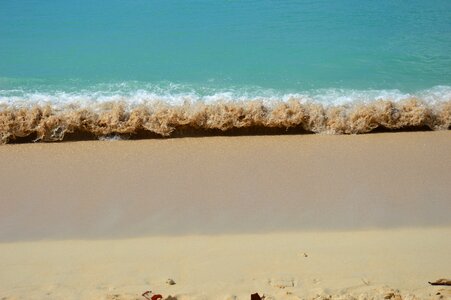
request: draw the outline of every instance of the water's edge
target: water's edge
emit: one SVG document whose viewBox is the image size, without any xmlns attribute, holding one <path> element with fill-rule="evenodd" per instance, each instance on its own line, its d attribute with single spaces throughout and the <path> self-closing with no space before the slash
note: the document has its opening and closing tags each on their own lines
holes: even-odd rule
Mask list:
<svg viewBox="0 0 451 300">
<path fill-rule="evenodd" d="M 166 102 L 153 102 L 131 106 L 127 103 L 119 101 L 102 103 L 90 106 L 70 105 L 59 107 L 38 104 L 27 107 L 19 107 L 8 105 L 0 108 L 0 143 L 43 141 L 47 142 L 62 141 L 66 138 L 80 140 L 98 138 L 140 138 L 234 134 L 274 134 L 297 133 L 346 134 L 359 134 L 372 132 L 378 130 L 446 130 L 451 128 L 451 101 L 429 102 L 414 97 L 399 101 L 386 100 L 338 105 L 327 105 L 316 102 L 304 102 L 296 99 L 267 103 L 258 100 L 208 103 L 198 102 L 173 105 Z"/>
</svg>

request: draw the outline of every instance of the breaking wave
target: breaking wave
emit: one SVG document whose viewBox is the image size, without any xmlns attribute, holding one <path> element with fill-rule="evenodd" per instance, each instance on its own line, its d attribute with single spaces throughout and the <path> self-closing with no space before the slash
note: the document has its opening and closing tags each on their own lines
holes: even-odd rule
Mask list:
<svg viewBox="0 0 451 300">
<path fill-rule="evenodd" d="M 358 134 L 371 132 L 378 128 L 389 130 L 416 128 L 427 128 L 433 130 L 445 130 L 451 128 L 451 86 L 440 86 L 412 94 L 402 93 L 396 90 L 371 90 L 363 91 L 330 89 L 313 91 L 302 93 L 278 93 L 272 90 L 210 91 L 199 92 L 176 87 L 169 90 L 134 89 L 123 91 L 112 88 L 101 90 L 88 90 L 76 92 L 59 91 L 45 92 L 14 90 L 0 90 L 0 143 L 14 142 L 22 137 L 37 141 L 61 141 L 70 133 L 88 134 L 100 139 L 115 137 L 126 138 L 143 132 L 154 136 L 169 137 L 188 131 L 200 134 L 217 133 L 240 129 L 281 129 L 280 133 L 293 129 L 305 132 L 331 134 Z"/>
</svg>

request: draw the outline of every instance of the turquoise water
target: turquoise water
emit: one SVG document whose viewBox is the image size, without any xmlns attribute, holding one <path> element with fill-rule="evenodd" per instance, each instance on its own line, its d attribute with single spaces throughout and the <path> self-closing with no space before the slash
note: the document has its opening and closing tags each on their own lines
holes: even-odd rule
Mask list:
<svg viewBox="0 0 451 300">
<path fill-rule="evenodd" d="M 52 102 L 69 94 L 95 98 L 99 95 L 139 95 L 167 96 L 172 94 L 205 96 L 228 92 L 231 98 L 244 95 L 280 97 L 288 93 L 303 93 L 331 100 L 348 95 L 371 97 L 377 94 L 427 93 L 432 90 L 449 98 L 451 82 L 451 0 L 413 1 L 383 1 L 354 0 L 332 1 L 121 1 L 116 0 L 62 1 L 0 1 L 0 101 L 11 103 L 18 98 L 48 97 Z"/>
</svg>

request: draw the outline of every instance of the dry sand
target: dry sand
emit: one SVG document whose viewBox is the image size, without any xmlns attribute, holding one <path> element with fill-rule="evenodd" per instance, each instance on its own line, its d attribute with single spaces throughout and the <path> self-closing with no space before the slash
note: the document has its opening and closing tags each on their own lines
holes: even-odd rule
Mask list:
<svg viewBox="0 0 451 300">
<path fill-rule="evenodd" d="M 451 229 L 408 229 L 336 232 L 313 232 L 204 236 L 160 237 L 149 237 L 136 239 L 47 241 L 0 244 L 0 296 L 22 299 L 114 299 L 113 295 L 120 295 L 117 299 L 145 299 L 140 296 L 146 290 L 175 296 L 179 299 L 235 299 L 250 299 L 250 294 L 257 292 L 279 299 L 312 299 L 319 295 L 325 297 L 332 294 L 335 299 L 353 299 L 349 296 L 362 299 L 380 299 L 397 289 L 404 299 L 414 299 L 411 295 L 416 295 L 417 299 L 440 299 L 436 292 L 451 292 L 450 288 L 429 286 L 426 282 L 450 275 L 451 265 L 449 258 Z M 177 284 L 170 286 L 165 283 L 170 277 Z"/>
<path fill-rule="evenodd" d="M 179 299 L 248 299 L 253 291 L 278 299 L 300 299 L 331 295 L 338 299 L 349 299 L 350 295 L 364 299 L 383 299 L 393 287 L 406 299 L 415 295 L 420 299 L 436 298 L 451 293 L 449 287 L 431 287 L 426 282 L 451 276 L 451 217 L 451 131 L 437 132 L 388 133 L 354 136 L 295 135 L 289 136 L 219 137 L 132 141 L 7 145 L 0 147 L 0 299 L 145 299 L 139 295 L 149 289 L 167 295 L 177 295 Z M 171 286 L 164 283 L 170 277 L 177 283 Z"/>
</svg>

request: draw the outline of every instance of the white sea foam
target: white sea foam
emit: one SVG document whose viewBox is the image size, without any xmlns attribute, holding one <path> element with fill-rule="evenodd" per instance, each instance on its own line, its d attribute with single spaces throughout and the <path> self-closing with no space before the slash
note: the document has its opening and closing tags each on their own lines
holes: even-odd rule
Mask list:
<svg viewBox="0 0 451 300">
<path fill-rule="evenodd" d="M 108 85 L 97 85 L 90 88 L 77 91 L 51 90 L 47 91 L 39 90 L 14 89 L 8 90 L 0 90 L 0 107 L 7 107 L 24 108 L 38 105 L 42 106 L 48 105 L 55 109 L 62 109 L 69 106 L 81 108 L 81 107 L 94 109 L 103 106 L 107 103 L 121 103 L 131 109 L 138 106 L 160 103 L 177 106 L 177 105 L 201 103 L 209 104 L 221 102 L 233 102 L 260 101 L 269 106 L 275 103 L 291 101 L 298 101 L 302 103 L 317 103 L 328 106 L 348 105 L 358 103 L 368 103 L 372 101 L 385 100 L 397 102 L 412 98 L 420 99 L 432 105 L 439 102 L 451 101 L 451 86 L 439 86 L 411 93 L 407 93 L 396 90 L 364 90 L 342 89 L 320 89 L 301 92 L 282 92 L 270 89 L 254 88 L 224 89 L 217 89 L 209 88 L 195 89 L 189 86 L 170 84 L 163 86 L 136 86 L 123 83 Z"/>
<path fill-rule="evenodd" d="M 4 90 L 0 91 L 0 143 L 6 143 L 22 137 L 29 138 L 35 136 L 35 140 L 53 141 L 62 140 L 69 133 L 82 133 L 99 138 L 104 137 L 110 139 L 115 136 L 123 138 L 139 135 L 144 132 L 151 135 L 170 136 L 194 131 L 198 134 L 217 134 L 225 131 L 246 129 L 255 130 L 292 129 L 305 132 L 333 134 L 354 134 L 370 132 L 380 127 L 390 130 L 416 128 L 428 128 L 434 130 L 445 130 L 451 127 L 451 86 L 440 86 L 414 93 L 405 93 L 395 90 L 354 90 L 332 89 L 308 91 L 300 93 L 284 93 L 271 90 L 252 89 L 208 90 L 190 90 L 185 87 L 179 87 L 144 89 L 131 89 L 129 85 L 107 89 L 72 91 L 46 91 Z"/>
</svg>

